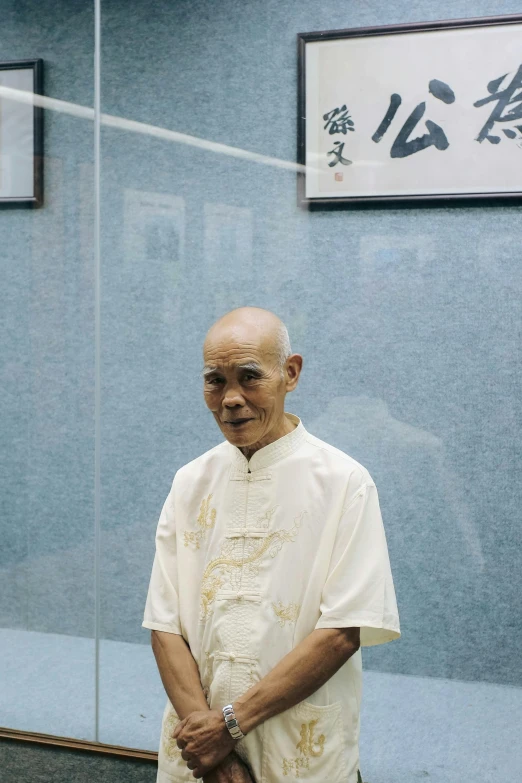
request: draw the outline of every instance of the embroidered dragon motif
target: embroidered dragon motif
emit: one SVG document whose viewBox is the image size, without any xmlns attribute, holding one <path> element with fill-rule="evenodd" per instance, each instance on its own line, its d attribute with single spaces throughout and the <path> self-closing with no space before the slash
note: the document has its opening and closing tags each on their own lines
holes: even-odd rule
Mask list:
<svg viewBox="0 0 522 783">
<path fill-rule="evenodd" d="M 195 531 L 184 531 L 184 544 L 186 548 L 191 545 L 196 549 L 200 549 L 200 544 L 206 537 L 208 531 L 214 527 L 216 520 L 216 509 L 210 507 L 212 493 L 201 501 L 199 515 L 196 523 L 199 528 Z"/>
<path fill-rule="evenodd" d="M 303 512 L 294 519 L 292 527 L 288 530 L 282 530 L 276 531 L 261 539 L 249 539 L 249 548 L 239 556 L 234 539 L 227 539 L 223 542 L 219 556 L 208 563 L 202 576 L 201 587 L 200 618 L 203 622 L 211 613 L 216 595 L 223 585 L 229 580 L 240 574 L 246 575 L 247 582 L 257 575 L 259 571 L 259 562 L 266 553 L 272 558 L 276 556 L 286 542 L 294 542 L 306 512 Z"/>
</svg>

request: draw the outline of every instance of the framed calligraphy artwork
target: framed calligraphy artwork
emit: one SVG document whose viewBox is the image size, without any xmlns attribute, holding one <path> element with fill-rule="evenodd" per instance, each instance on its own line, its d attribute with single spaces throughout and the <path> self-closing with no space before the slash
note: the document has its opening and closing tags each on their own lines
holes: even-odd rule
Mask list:
<svg viewBox="0 0 522 783">
<path fill-rule="evenodd" d="M 298 201 L 300 205 L 342 202 L 352 203 L 483 198 L 522 198 L 522 16 L 504 16 L 298 34 L 298 164 Z"/>
<path fill-rule="evenodd" d="M 43 197 L 43 109 L 34 103 L 34 94 L 42 95 L 43 69 L 43 62 L 40 58 L 34 60 L 12 61 L 0 63 L 0 205 L 4 203 L 19 203 L 31 206 L 41 206 Z"/>
</svg>

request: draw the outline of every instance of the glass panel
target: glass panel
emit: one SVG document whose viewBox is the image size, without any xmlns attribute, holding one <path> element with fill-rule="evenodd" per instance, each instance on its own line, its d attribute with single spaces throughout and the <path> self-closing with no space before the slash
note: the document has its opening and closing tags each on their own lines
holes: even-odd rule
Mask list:
<svg viewBox="0 0 522 783">
<path fill-rule="evenodd" d="M 287 324 L 294 349 L 304 355 L 304 375 L 287 405 L 313 434 L 346 452 L 368 468 L 379 490 L 401 621 L 401 640 L 363 649 L 364 681 L 361 738 L 361 768 L 364 780 L 398 783 L 424 776 L 436 781 L 516 780 L 515 729 L 520 723 L 520 629 L 513 620 L 520 595 L 520 563 L 516 524 L 521 488 L 516 466 L 520 404 L 518 395 L 521 273 L 517 254 L 522 230 L 511 207 L 301 211 L 296 205 L 295 173 L 290 165 L 295 156 L 295 39 L 297 31 L 409 21 L 409 4 L 394 4 L 395 12 L 355 3 L 320 10 L 312 3 L 172 3 L 157 1 L 132 8 L 115 1 L 103 4 L 103 111 L 108 114 L 102 136 L 103 482 L 101 740 L 157 749 L 165 696 L 141 621 L 153 555 L 156 524 L 176 469 L 222 440 L 201 398 L 201 343 L 210 324 L 229 309 L 246 303 L 274 310 Z M 416 3 L 416 18 L 456 13 L 453 3 L 432 4 Z M 509 12 L 510 3 L 484 4 L 480 12 Z M 274 158 L 254 163 L 249 152 Z"/>
<path fill-rule="evenodd" d="M 2 353 L 2 514 L 0 518 L 0 726 L 94 740 L 94 472 L 93 123 L 84 117 L 86 107 L 93 107 L 93 3 L 70 3 L 65 0 L 0 0 L 2 27 L 1 62 L 41 58 L 45 96 L 65 103 L 44 111 L 44 180 L 43 205 L 33 209 L 18 203 L 0 203 L 2 284 L 0 308 L 3 318 Z M 23 96 L 0 92 L 0 196 L 7 197 L 10 187 L 32 187 L 32 178 L 23 184 L 20 173 L 32 152 L 32 127 L 24 124 L 33 109 L 21 100 Z M 6 81 L 0 68 L 0 87 L 33 87 Z M 25 148 L 16 150 L 19 138 L 27 141 Z"/>
</svg>

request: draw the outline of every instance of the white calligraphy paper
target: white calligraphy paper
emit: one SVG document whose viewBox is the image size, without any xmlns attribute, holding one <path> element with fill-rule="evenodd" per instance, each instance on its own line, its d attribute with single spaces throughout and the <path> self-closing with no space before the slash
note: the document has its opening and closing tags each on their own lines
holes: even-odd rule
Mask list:
<svg viewBox="0 0 522 783">
<path fill-rule="evenodd" d="M 451 28 L 432 31 L 343 38 L 306 42 L 306 197 L 310 199 L 402 195 L 505 193 L 522 191 L 522 24 L 491 25 L 485 27 Z"/>
</svg>

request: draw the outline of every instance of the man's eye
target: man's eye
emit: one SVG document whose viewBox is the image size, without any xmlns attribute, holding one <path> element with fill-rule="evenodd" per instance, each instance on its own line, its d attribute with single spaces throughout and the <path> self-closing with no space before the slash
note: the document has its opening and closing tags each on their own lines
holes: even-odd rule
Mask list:
<svg viewBox="0 0 522 783">
<path fill-rule="evenodd" d="M 218 378 L 210 378 L 212 379 L 207 379 L 207 383 L 212 385 L 216 385 L 222 382 L 222 379 Z"/>
<path fill-rule="evenodd" d="M 243 376 L 244 380 L 249 381 L 247 380 L 252 380 L 257 379 L 257 376 L 252 374 L 247 374 Z"/>
</svg>

